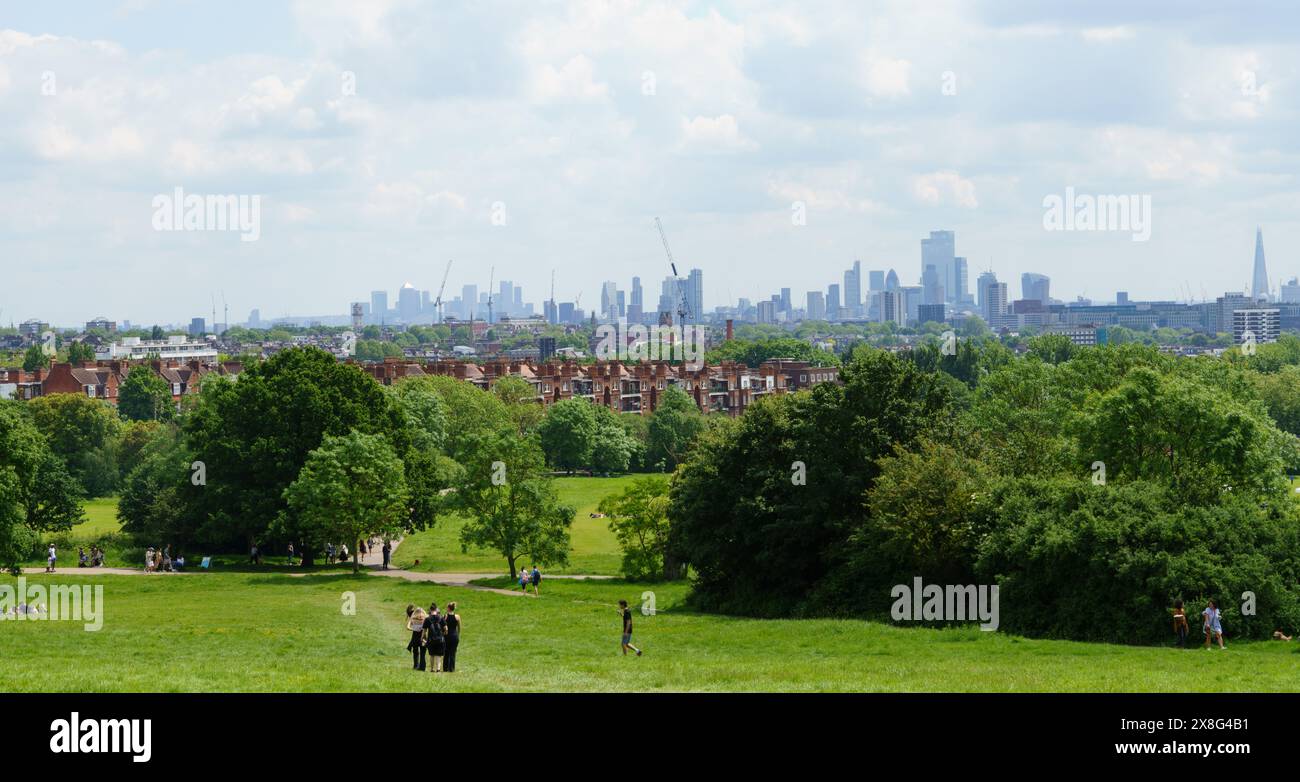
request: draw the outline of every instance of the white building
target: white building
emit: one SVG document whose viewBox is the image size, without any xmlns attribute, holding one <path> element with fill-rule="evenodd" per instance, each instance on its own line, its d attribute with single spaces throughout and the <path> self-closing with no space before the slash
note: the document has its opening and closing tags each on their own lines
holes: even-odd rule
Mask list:
<svg viewBox="0 0 1300 782">
<path fill-rule="evenodd" d="M 1276 308 L 1246 308 L 1234 310 L 1232 314 L 1232 324 L 1234 344 L 1243 344 L 1248 331 L 1253 337 L 1256 344 L 1276 343 L 1280 334 L 1280 310 Z"/>
<path fill-rule="evenodd" d="M 195 359 L 203 361 L 217 361 L 219 352 L 207 342 L 191 340 L 187 336 L 173 335 L 164 340 L 146 340 L 136 337 L 128 337 L 96 352 L 96 360 L 143 360 L 154 354 L 163 360 L 174 359 L 180 361 Z"/>
</svg>

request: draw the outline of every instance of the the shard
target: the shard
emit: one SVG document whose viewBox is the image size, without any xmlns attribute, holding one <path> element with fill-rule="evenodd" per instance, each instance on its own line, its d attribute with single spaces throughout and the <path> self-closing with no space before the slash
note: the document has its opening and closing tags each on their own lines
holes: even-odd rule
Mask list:
<svg viewBox="0 0 1300 782">
<path fill-rule="evenodd" d="M 1269 299 L 1269 288 L 1262 237 L 1262 230 L 1257 227 L 1252 287 L 1252 295 L 1256 300 Z"/>
</svg>

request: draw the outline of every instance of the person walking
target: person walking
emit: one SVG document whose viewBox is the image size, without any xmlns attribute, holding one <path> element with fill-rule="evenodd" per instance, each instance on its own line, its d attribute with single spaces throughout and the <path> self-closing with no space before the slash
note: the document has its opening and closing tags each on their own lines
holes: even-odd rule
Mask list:
<svg viewBox="0 0 1300 782">
<path fill-rule="evenodd" d="M 442 671 L 443 656 L 445 652 L 445 642 L 443 622 L 443 617 L 438 613 L 437 603 L 431 603 L 428 616 L 424 620 L 423 625 L 425 636 L 425 644 L 429 661 L 429 671 L 435 673 Z"/>
<path fill-rule="evenodd" d="M 424 611 L 409 603 L 406 610 L 407 616 L 406 628 L 412 633 L 407 649 L 412 652 L 413 670 L 426 670 L 426 653 L 422 638 L 423 632 L 423 626 L 426 619 Z"/>
<path fill-rule="evenodd" d="M 634 651 L 637 657 L 642 656 L 642 651 L 631 643 L 632 630 L 633 626 L 632 619 L 632 613 L 626 600 L 618 600 L 619 610 L 621 614 L 623 627 L 622 642 L 622 652 L 625 657 L 628 650 Z"/>
<path fill-rule="evenodd" d="M 539 586 L 541 579 L 541 575 L 539 570 L 535 564 L 531 570 L 530 580 L 535 596 L 539 596 Z"/>
<path fill-rule="evenodd" d="M 1226 649 L 1223 639 L 1223 633 L 1221 625 L 1221 614 L 1214 601 L 1209 600 L 1206 608 L 1203 612 L 1204 621 L 1205 641 L 1204 648 L 1208 650 L 1211 646 L 1211 637 L 1217 639 L 1220 649 Z"/>
<path fill-rule="evenodd" d="M 443 672 L 455 672 L 456 656 L 462 622 L 461 617 L 456 613 L 457 605 L 453 600 L 447 604 L 445 618 L 445 648 L 443 666 Z"/>
<path fill-rule="evenodd" d="M 392 551 L 390 543 L 388 539 L 385 539 L 383 543 L 382 552 L 382 570 L 388 570 Z"/>
<path fill-rule="evenodd" d="M 292 567 L 294 564 L 294 558 L 295 552 L 293 542 L 289 542 L 287 550 L 288 554 L 288 565 Z"/>
<path fill-rule="evenodd" d="M 46 573 L 54 573 L 57 558 L 57 553 L 55 544 L 51 543 L 48 547 L 47 554 L 47 566 Z"/>
</svg>

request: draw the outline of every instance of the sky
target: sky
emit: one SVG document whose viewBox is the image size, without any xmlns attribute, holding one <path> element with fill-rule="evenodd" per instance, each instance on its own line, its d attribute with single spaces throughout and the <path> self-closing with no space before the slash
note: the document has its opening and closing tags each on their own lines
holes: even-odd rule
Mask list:
<svg viewBox="0 0 1300 782">
<path fill-rule="evenodd" d="M 904 285 L 920 281 L 920 241 L 933 229 L 953 230 L 971 279 L 991 268 L 1019 299 L 1021 272 L 1048 274 L 1055 298 L 1202 299 L 1249 288 L 1256 226 L 1262 227 L 1272 286 L 1300 273 L 1300 116 L 1300 6 L 1292 2 L 980 2 L 857 0 L 690 2 L 418 2 L 402 0 L 0 2 L 0 324 L 36 318 L 68 326 L 99 316 L 139 323 L 182 323 L 226 301 L 234 323 L 258 307 L 263 318 L 347 313 L 348 303 L 409 283 L 436 292 L 449 259 L 448 299 L 466 285 L 511 279 L 539 306 L 555 273 L 556 299 L 597 303 L 601 282 L 640 276 L 652 302 L 669 267 L 653 219 L 661 217 L 680 270 L 703 269 L 706 308 L 793 288 L 795 300 L 841 280 L 847 266 L 896 271 Z M 1134 231 L 1047 230 L 1044 199 L 1077 194 L 1149 196 L 1150 239 L 1134 242 Z M 156 230 L 158 195 L 185 194 L 259 196 L 257 241 L 222 230 Z"/>
</svg>

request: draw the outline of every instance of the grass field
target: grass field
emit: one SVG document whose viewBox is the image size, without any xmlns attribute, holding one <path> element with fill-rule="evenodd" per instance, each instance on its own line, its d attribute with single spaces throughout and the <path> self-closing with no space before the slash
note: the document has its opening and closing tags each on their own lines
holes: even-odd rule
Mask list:
<svg viewBox="0 0 1300 782">
<path fill-rule="evenodd" d="M 588 477 L 563 477 L 555 479 L 556 488 L 562 502 L 577 509 L 570 532 L 572 548 L 569 564 L 565 567 L 547 569 L 554 573 L 618 575 L 622 554 L 605 518 L 591 519 L 590 515 L 604 497 L 621 491 L 640 476 L 631 475 L 610 478 Z M 408 536 L 397 550 L 393 562 L 399 567 L 420 571 L 499 574 L 509 572 L 504 558 L 492 551 L 472 548 L 467 552 L 461 552 L 459 536 L 464 521 L 456 517 L 441 518 L 435 528 Z M 414 566 L 415 559 L 420 560 L 420 565 Z"/>
<path fill-rule="evenodd" d="M 539 600 L 367 575 L 202 574 L 175 576 L 46 577 L 33 572 L 29 583 L 103 583 L 105 607 L 103 629 L 88 633 L 76 622 L 0 622 L 0 658 L 5 662 L 0 691 L 797 691 L 1297 691 L 1300 643 L 1233 643 L 1226 652 L 1029 640 L 967 628 L 940 630 L 894 627 L 854 620 L 752 620 L 691 613 L 680 608 L 686 586 L 546 580 Z M 457 674 L 437 676 L 412 672 L 402 622 L 406 603 L 457 600 L 464 624 Z M 635 617 L 634 641 L 646 651 L 641 659 L 619 654 L 619 617 L 608 605 L 623 597 L 637 607 L 646 589 L 654 589 L 660 614 Z M 340 610 L 344 591 L 356 593 L 356 615 L 347 616 Z"/>
<path fill-rule="evenodd" d="M 105 534 L 119 532 L 121 526 L 117 517 L 118 501 L 117 497 L 95 498 L 84 502 L 82 507 L 88 520 L 73 527 L 72 534 L 83 539 L 92 539 Z"/>
</svg>

